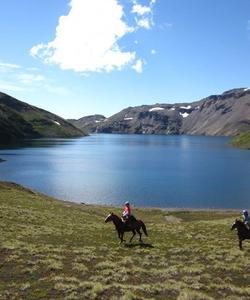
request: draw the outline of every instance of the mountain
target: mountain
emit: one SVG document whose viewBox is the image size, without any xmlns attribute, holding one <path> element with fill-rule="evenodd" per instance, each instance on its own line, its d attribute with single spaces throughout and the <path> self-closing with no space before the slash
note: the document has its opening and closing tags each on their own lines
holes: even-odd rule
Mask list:
<svg viewBox="0 0 250 300">
<path fill-rule="evenodd" d="M 24 102 L 18 100 L 4 93 L 0 93 L 0 142 L 4 142 L 15 139 L 20 138 L 27 138 L 50 137 L 78 137 L 86 135 L 83 131 L 77 128 L 67 121 L 60 117 L 56 115 L 44 110 L 28 104 Z"/>
<path fill-rule="evenodd" d="M 74 125 L 91 133 L 124 133 L 153 134 L 179 134 L 179 131 L 181 123 L 182 115 L 186 116 L 186 113 L 194 110 L 185 104 L 181 107 L 174 106 L 170 104 L 156 104 L 154 105 L 146 105 L 134 107 L 129 107 L 114 115 L 108 118 L 101 115 L 86 116 L 78 120 L 69 120 Z"/>
<path fill-rule="evenodd" d="M 94 133 L 98 124 L 103 122 L 106 118 L 105 116 L 97 114 L 93 115 L 91 115 L 89 116 L 83 117 L 77 120 L 75 119 L 69 119 L 68 121 L 74 125 L 75 126 L 85 131 L 90 133 Z"/>
<path fill-rule="evenodd" d="M 181 130 L 182 133 L 189 134 L 217 135 L 234 136 L 250 129 L 250 90 L 245 88 L 240 89 L 235 89 L 225 92 L 221 95 L 216 95 L 203 99 L 198 110 L 193 111 L 188 118 L 184 119 Z"/>
<path fill-rule="evenodd" d="M 90 128 L 90 132 L 107 133 L 125 133 L 148 134 L 179 134 L 202 135 L 217 135 L 234 136 L 250 129 L 250 89 L 242 88 L 227 91 L 220 95 L 213 95 L 195 102 L 189 103 L 165 104 L 144 105 L 135 107 L 129 107 L 114 115 L 109 118 L 104 118 L 96 119 L 92 116 L 83 118 L 73 123 L 83 129 Z"/>
</svg>

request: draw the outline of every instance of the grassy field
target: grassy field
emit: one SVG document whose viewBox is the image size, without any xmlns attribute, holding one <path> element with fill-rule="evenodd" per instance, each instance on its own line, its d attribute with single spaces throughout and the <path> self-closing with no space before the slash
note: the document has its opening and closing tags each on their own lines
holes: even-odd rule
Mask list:
<svg viewBox="0 0 250 300">
<path fill-rule="evenodd" d="M 246 132 L 241 134 L 233 139 L 231 143 L 233 143 L 231 144 L 237 147 L 248 149 L 250 149 L 250 131 L 248 131 Z"/>
<path fill-rule="evenodd" d="M 243 242 L 244 251 L 239 251 L 236 233 L 230 231 L 231 225 L 238 213 L 233 211 L 171 211 L 138 209 L 134 210 L 135 217 L 143 219 L 147 226 L 149 237 L 143 239 L 145 244 L 138 243 L 137 236 L 132 244 L 120 244 L 112 224 L 104 224 L 104 219 L 111 209 L 107 207 L 80 205 L 59 201 L 28 190 L 14 184 L 0 183 L 0 299 L 121 299 L 250 299 L 250 274 L 248 270 L 250 263 L 250 242 Z M 114 213 L 120 213 L 120 209 L 113 209 Z M 131 233 L 126 233 L 127 240 Z"/>
</svg>

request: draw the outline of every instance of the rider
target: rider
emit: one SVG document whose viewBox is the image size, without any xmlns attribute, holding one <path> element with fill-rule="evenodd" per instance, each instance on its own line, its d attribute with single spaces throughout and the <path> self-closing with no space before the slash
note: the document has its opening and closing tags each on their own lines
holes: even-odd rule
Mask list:
<svg viewBox="0 0 250 300">
<path fill-rule="evenodd" d="M 128 221 L 131 215 L 131 211 L 130 204 L 127 200 L 125 203 L 125 204 L 122 215 L 122 218 L 124 222 Z"/>
<path fill-rule="evenodd" d="M 249 228 L 250 218 L 247 210 L 245 208 L 242 212 L 243 222 L 248 230 L 249 230 Z"/>
</svg>

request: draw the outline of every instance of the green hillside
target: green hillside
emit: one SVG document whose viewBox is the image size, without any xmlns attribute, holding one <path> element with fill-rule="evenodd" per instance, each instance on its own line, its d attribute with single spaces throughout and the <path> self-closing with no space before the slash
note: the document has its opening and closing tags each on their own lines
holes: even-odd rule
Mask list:
<svg viewBox="0 0 250 300">
<path fill-rule="evenodd" d="M 0 101 L 0 133 L 1 141 L 6 141 L 10 139 L 23 138 L 31 136 L 38 137 L 39 137 L 39 134 L 35 132 L 35 131 L 30 123 L 26 122 L 22 116 L 7 106 L 3 105 Z"/>
<path fill-rule="evenodd" d="M 145 221 L 150 237 L 144 239 L 145 244 L 141 244 L 135 239 L 133 243 L 120 245 L 112 223 L 105 224 L 104 219 L 111 209 L 107 207 L 80 205 L 55 200 L 14 184 L 0 183 L 0 299 L 139 299 L 250 299 L 250 276 L 248 269 L 250 262 L 250 242 L 243 242 L 244 251 L 239 251 L 236 233 L 229 230 L 238 212 L 218 211 L 166 211 L 150 209 L 135 209 L 134 214 Z M 113 209 L 119 215 L 120 209 Z M 130 233 L 124 237 L 128 239 Z"/>
<path fill-rule="evenodd" d="M 20 101 L 6 94 L 0 93 L 0 141 L 3 142 L 20 138 L 54 137 L 75 137 L 84 136 L 85 133 L 68 122 L 60 117 L 51 113 L 36 107 Z"/>
<path fill-rule="evenodd" d="M 248 131 L 246 132 L 241 134 L 233 139 L 232 144 L 232 145 L 242 148 L 250 149 L 250 131 Z"/>
</svg>

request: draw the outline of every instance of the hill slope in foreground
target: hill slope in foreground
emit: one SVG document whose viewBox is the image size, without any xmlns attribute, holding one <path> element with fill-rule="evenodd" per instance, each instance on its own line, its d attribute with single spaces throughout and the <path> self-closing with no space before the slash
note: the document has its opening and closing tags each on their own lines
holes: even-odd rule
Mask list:
<svg viewBox="0 0 250 300">
<path fill-rule="evenodd" d="M 28 104 L 24 102 L 18 100 L 4 93 L 0 93 L 0 142 L 3 142 L 19 138 L 27 138 L 50 137 L 77 137 L 86 135 L 83 131 L 73 125 L 62 118 L 56 115 L 44 110 Z"/>
<path fill-rule="evenodd" d="M 139 244 L 136 239 L 132 244 L 120 245 L 112 224 L 103 222 L 110 209 L 106 207 L 98 207 L 58 201 L 11 183 L 0 183 L 0 299 L 150 299 L 250 299 L 250 273 L 245 270 L 250 263 L 250 245 L 246 242 L 243 251 L 238 250 L 236 233 L 229 230 L 237 212 L 187 211 L 170 211 L 142 209 L 134 210 L 135 215 L 145 221 L 148 229 L 149 237 L 144 239 L 145 244 Z M 118 214 L 120 209 L 112 209 Z"/>
</svg>

